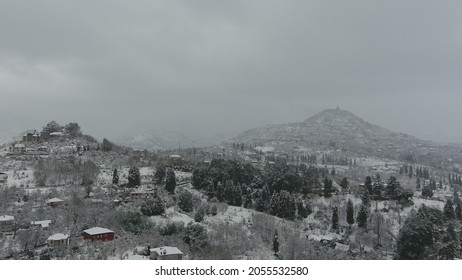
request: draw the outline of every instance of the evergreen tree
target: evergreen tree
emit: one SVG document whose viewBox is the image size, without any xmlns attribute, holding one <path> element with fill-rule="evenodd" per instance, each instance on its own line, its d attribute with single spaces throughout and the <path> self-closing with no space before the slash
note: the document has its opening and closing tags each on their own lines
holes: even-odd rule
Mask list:
<svg viewBox="0 0 462 280">
<path fill-rule="evenodd" d="M 336 171 L 334 167 L 332 166 L 331 172 L 331 176 L 335 176 L 336 175 Z"/>
<path fill-rule="evenodd" d="M 181 210 L 185 212 L 191 212 L 193 209 L 193 197 L 192 193 L 186 190 L 184 190 L 180 192 L 178 196 L 178 205 Z"/>
<path fill-rule="evenodd" d="M 225 191 L 225 200 L 229 205 L 236 206 L 241 206 L 242 204 L 242 191 L 240 186 L 238 185 L 234 185 L 230 180 L 226 182 L 230 182 L 232 183 L 228 186 L 227 187 Z"/>
<path fill-rule="evenodd" d="M 338 208 L 335 206 L 334 205 L 332 212 L 332 229 L 337 230 L 338 228 L 339 223 Z"/>
<path fill-rule="evenodd" d="M 357 218 L 358 227 L 365 228 L 367 229 L 367 211 L 366 207 L 362 204 L 358 213 Z"/>
<path fill-rule="evenodd" d="M 135 166 L 133 166 L 129 169 L 128 176 L 128 186 L 131 187 L 139 186 L 141 183 L 141 177 L 139 168 Z"/>
<path fill-rule="evenodd" d="M 326 177 L 325 176 L 324 185 L 324 195 L 325 197 L 329 197 L 331 196 L 333 191 L 332 180 Z"/>
<path fill-rule="evenodd" d="M 457 203 L 455 210 L 455 217 L 460 221 L 462 221 L 462 209 L 460 201 L 459 203 Z"/>
<path fill-rule="evenodd" d="M 255 201 L 255 210 L 259 211 L 260 212 L 265 212 L 269 210 L 270 206 L 270 201 L 271 197 L 268 186 L 265 184 L 262 188 L 262 189 L 257 191 L 258 196 L 257 197 Z"/>
<path fill-rule="evenodd" d="M 297 203 L 297 213 L 300 218 L 303 219 L 307 218 L 310 213 L 309 209 L 305 206 L 302 200 L 300 199 Z"/>
<path fill-rule="evenodd" d="M 370 195 L 374 194 L 373 193 L 372 179 L 371 176 L 367 176 L 365 180 L 365 186 L 366 190 L 369 194 Z"/>
<path fill-rule="evenodd" d="M 397 192 L 400 186 L 400 184 L 394 176 L 391 176 L 388 181 L 387 187 L 386 190 L 386 195 L 391 198 L 394 199 L 398 198 L 398 196 L 399 196 Z"/>
<path fill-rule="evenodd" d="M 451 220 L 455 218 L 455 215 L 452 201 L 449 198 L 446 202 L 446 203 L 443 210 L 444 216 L 447 218 L 445 219 Z"/>
<path fill-rule="evenodd" d="M 118 172 L 116 167 L 113 172 L 113 177 L 112 181 L 113 185 L 118 185 L 119 183 L 119 177 Z"/>
<path fill-rule="evenodd" d="M 457 257 L 460 248 L 459 247 L 459 240 L 458 240 L 456 232 L 452 223 L 450 223 L 447 228 L 445 233 L 444 233 L 440 243 L 438 245 L 438 254 L 439 258 L 447 260 L 452 260 Z"/>
<path fill-rule="evenodd" d="M 400 229 L 397 243 L 397 247 L 398 259 L 405 260 L 411 260 L 424 259 L 425 255 L 426 247 L 427 247 L 433 244 L 433 233 L 432 225 L 425 220 L 421 215 L 411 214 L 405 221 L 403 227 Z"/>
<path fill-rule="evenodd" d="M 141 205 L 141 211 L 144 215 L 148 216 L 159 215 L 165 212 L 165 205 L 162 199 L 158 197 L 155 198 L 150 200 L 148 200 L 144 201 Z"/>
<path fill-rule="evenodd" d="M 65 132 L 72 137 L 73 137 L 77 136 L 81 134 L 81 130 L 80 127 L 78 123 L 72 123 L 72 122 L 68 124 L 64 127 Z"/>
<path fill-rule="evenodd" d="M 202 222 L 204 219 L 206 210 L 205 212 L 205 209 L 203 207 L 199 207 L 196 212 L 194 216 L 195 223 L 196 222 Z"/>
<path fill-rule="evenodd" d="M 282 190 L 284 191 L 282 191 L 278 193 L 274 193 L 271 199 L 270 206 L 271 204 L 271 214 L 278 216 L 278 217 L 287 219 L 292 220 L 295 218 L 296 210 L 296 206 L 295 201 L 291 194 L 289 192 Z"/>
<path fill-rule="evenodd" d="M 104 151 L 111 151 L 113 149 L 113 145 L 108 139 L 104 138 L 101 145 L 101 150 Z"/>
<path fill-rule="evenodd" d="M 433 191 L 431 187 L 429 186 L 424 186 L 422 189 L 422 196 L 426 198 L 431 198 L 433 195 Z"/>
<path fill-rule="evenodd" d="M 347 222 L 351 229 L 351 226 L 354 222 L 354 207 L 352 202 L 351 199 L 348 199 L 347 206 L 347 210 L 346 208 L 347 214 Z"/>
<path fill-rule="evenodd" d="M 166 169 L 164 165 L 160 165 L 156 167 L 155 174 L 154 173 L 155 184 L 159 185 L 162 184 L 165 178 L 166 174 Z M 195 185 L 194 185 L 194 186 L 198 187 Z"/>
<path fill-rule="evenodd" d="M 345 177 L 344 177 L 341 182 L 340 185 L 342 189 L 343 192 L 346 192 L 348 188 L 349 183 L 347 178 Z"/>
<path fill-rule="evenodd" d="M 275 256 L 278 256 L 279 250 L 278 232 L 277 228 L 276 227 L 275 229 L 273 241 L 273 249 Z"/>
<path fill-rule="evenodd" d="M 169 168 L 166 173 L 165 187 L 167 191 L 171 194 L 174 194 L 176 186 L 176 180 L 175 173 L 173 169 Z"/>
<path fill-rule="evenodd" d="M 56 121 L 51 121 L 44 127 L 40 135 L 41 138 L 45 140 L 47 140 L 48 139 L 50 134 L 54 132 L 60 132 L 62 128 Z"/>
<path fill-rule="evenodd" d="M 417 176 L 416 183 L 416 190 L 420 190 L 421 188 L 420 178 L 418 177 Z"/>
</svg>

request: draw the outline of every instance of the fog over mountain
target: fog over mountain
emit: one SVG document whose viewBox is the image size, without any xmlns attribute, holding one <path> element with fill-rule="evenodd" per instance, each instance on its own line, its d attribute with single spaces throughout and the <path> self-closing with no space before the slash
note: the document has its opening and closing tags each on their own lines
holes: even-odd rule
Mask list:
<svg viewBox="0 0 462 280">
<path fill-rule="evenodd" d="M 100 1 L 88 3 L 81 1 L 31 1 L 25 4 L 20 1 L 5 0 L 0 3 L 0 95 L 2 107 L 0 121 L 2 134 L 18 133 L 54 120 L 62 124 L 77 120 L 88 134 L 113 139 L 136 135 L 137 131 L 151 131 L 166 127 L 193 137 L 207 137 L 219 133 L 235 133 L 263 125 L 296 122 L 327 108 L 341 107 L 372 123 L 424 139 L 442 142 L 462 142 L 462 131 L 456 127 L 460 109 L 462 85 L 460 79 L 462 60 L 461 2 L 457 1 L 289 1 L 233 1 L 225 3 L 207 0 L 195 1 Z"/>
</svg>

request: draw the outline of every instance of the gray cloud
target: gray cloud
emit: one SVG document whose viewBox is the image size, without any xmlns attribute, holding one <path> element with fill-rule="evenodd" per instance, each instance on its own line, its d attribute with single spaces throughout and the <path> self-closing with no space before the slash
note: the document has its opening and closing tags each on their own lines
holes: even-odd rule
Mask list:
<svg viewBox="0 0 462 280">
<path fill-rule="evenodd" d="M 3 110 L 5 118 L 23 112 L 23 116 L 34 120 L 31 126 L 54 119 L 60 122 L 78 121 L 86 132 L 102 137 L 116 137 L 140 127 L 152 130 L 167 123 L 188 133 L 203 134 L 231 131 L 235 132 L 264 124 L 300 121 L 325 108 L 341 106 L 372 122 L 400 131 L 436 141 L 462 142 L 462 134 L 454 128 L 461 102 L 460 74 L 462 70 L 462 20 L 459 15 L 462 3 L 457 1 L 239 1 L 58 1 L 1 1 L 0 6 L 0 95 L 8 104 Z M 14 118 L 2 126 L 14 124 Z"/>
</svg>

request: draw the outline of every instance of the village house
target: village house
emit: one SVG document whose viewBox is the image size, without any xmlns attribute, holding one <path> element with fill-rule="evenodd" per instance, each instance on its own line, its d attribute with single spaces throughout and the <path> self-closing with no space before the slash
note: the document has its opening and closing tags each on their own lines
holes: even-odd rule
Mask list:
<svg viewBox="0 0 462 280">
<path fill-rule="evenodd" d="M 15 220 L 13 216 L 3 215 L 1 216 L 0 217 L 0 232 L 5 234 L 9 233 L 13 233 L 15 228 Z"/>
<path fill-rule="evenodd" d="M 151 198 L 155 197 L 155 193 L 154 191 L 150 191 L 144 190 L 146 191 L 136 191 L 130 192 L 130 199 L 134 200 L 135 199 L 142 199 Z"/>
<path fill-rule="evenodd" d="M 96 241 L 94 240 L 106 241 L 110 241 L 114 239 L 115 232 L 111 230 L 104 228 L 98 227 L 94 227 L 83 231 L 82 235 L 83 235 L 84 240 L 89 240 Z"/>
<path fill-rule="evenodd" d="M 25 144 L 15 144 L 14 146 L 10 146 L 9 149 L 8 153 L 11 154 L 24 154 L 26 152 L 26 148 Z"/>
<path fill-rule="evenodd" d="M 162 246 L 164 247 L 161 247 L 150 249 L 150 259 L 155 260 L 182 260 L 184 255 L 178 248 L 174 247 L 166 246 Z"/>
<path fill-rule="evenodd" d="M 54 208 L 58 207 L 63 204 L 64 201 L 58 198 L 52 198 L 48 200 L 47 201 L 47 206 Z"/>
<path fill-rule="evenodd" d="M 31 221 L 31 225 L 37 227 L 41 229 L 45 229 L 43 230 L 49 229 L 49 227 L 52 221 L 50 220 L 43 220 L 41 221 Z"/>
<path fill-rule="evenodd" d="M 0 187 L 3 186 L 7 185 L 7 183 L 8 175 L 6 173 L 0 172 Z"/>
<path fill-rule="evenodd" d="M 69 235 L 67 235 L 60 233 L 58 233 L 51 236 L 47 239 L 48 246 L 56 250 L 61 250 L 67 248 L 69 245 Z"/>
<path fill-rule="evenodd" d="M 38 143 L 40 138 L 38 133 L 35 130 L 34 133 L 27 133 L 22 136 L 22 141 L 20 141 L 24 144 L 34 144 Z"/>
</svg>

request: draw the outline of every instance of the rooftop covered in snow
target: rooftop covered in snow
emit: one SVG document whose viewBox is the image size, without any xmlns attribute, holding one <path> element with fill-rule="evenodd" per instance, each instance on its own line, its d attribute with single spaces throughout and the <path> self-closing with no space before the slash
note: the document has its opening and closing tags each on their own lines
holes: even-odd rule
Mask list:
<svg viewBox="0 0 462 280">
<path fill-rule="evenodd" d="M 85 233 L 90 234 L 88 235 L 93 235 L 109 233 L 114 233 L 114 231 L 104 228 L 98 227 L 94 227 L 83 231 Z"/>
<path fill-rule="evenodd" d="M 176 247 L 167 246 L 163 246 L 163 247 L 154 248 L 150 249 L 151 252 L 155 252 L 159 255 L 163 256 L 164 255 L 183 255 L 183 253 Z"/>
<path fill-rule="evenodd" d="M 46 240 L 50 241 L 54 241 L 65 240 L 70 237 L 68 236 L 70 235 L 66 235 L 61 233 L 56 233 L 58 234 L 55 234 L 51 236 Z"/>
<path fill-rule="evenodd" d="M 3 215 L 1 216 L 0 217 L 0 221 L 13 221 L 14 219 L 14 217 L 13 216 Z"/>
<path fill-rule="evenodd" d="M 58 198 L 52 198 L 48 200 L 47 199 L 47 203 L 62 202 L 64 201 Z"/>
</svg>

